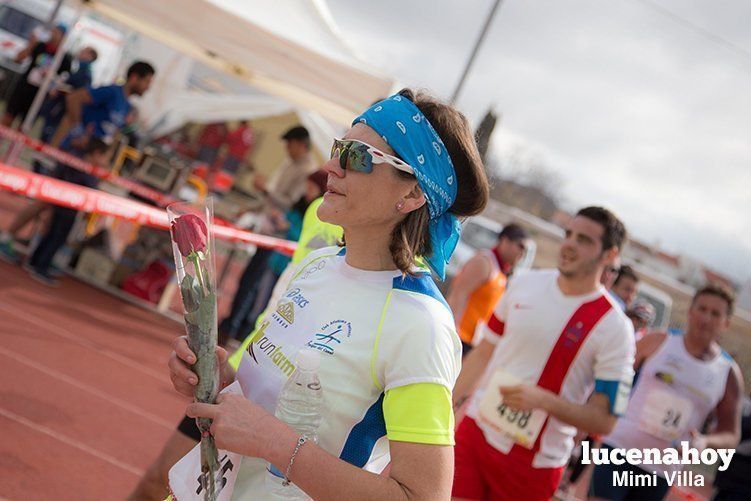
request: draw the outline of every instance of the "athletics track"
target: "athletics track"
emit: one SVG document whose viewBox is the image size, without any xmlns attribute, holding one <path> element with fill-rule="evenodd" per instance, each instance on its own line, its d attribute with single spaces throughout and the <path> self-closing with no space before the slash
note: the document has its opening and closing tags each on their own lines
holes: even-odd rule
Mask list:
<svg viewBox="0 0 751 501">
<path fill-rule="evenodd" d="M 0 426 L 3 430 L 0 448 L 0 497 L 15 500 L 55 500 L 124 499 L 181 418 L 186 402 L 172 390 L 166 365 L 172 339 L 183 332 L 180 324 L 68 277 L 62 278 L 60 288 L 49 288 L 32 280 L 22 268 L 0 262 Z M 22 206 L 24 199 L 0 192 L 0 225 L 7 226 L 14 211 Z"/>
</svg>

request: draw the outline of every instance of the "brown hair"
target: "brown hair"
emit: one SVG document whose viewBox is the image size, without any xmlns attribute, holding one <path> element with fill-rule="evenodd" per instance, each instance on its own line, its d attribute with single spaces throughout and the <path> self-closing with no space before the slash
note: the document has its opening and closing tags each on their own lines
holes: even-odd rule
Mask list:
<svg viewBox="0 0 751 501">
<path fill-rule="evenodd" d="M 692 299 L 691 303 L 692 307 L 699 296 L 704 295 L 712 295 L 720 298 L 727 303 L 727 316 L 729 317 L 733 314 L 735 299 L 735 293 L 728 287 L 720 283 L 708 283 L 696 292 Z"/>
<path fill-rule="evenodd" d="M 625 225 L 610 210 L 600 207 L 589 206 L 578 211 L 577 216 L 585 217 L 600 224 L 603 228 L 602 243 L 602 251 L 604 252 L 614 247 L 621 251 L 626 242 L 627 236 Z"/>
<path fill-rule="evenodd" d="M 489 194 L 489 187 L 483 164 L 469 123 L 465 116 L 455 108 L 438 100 L 425 92 L 402 89 L 399 94 L 413 102 L 425 116 L 444 142 L 455 169 L 457 181 L 457 197 L 449 212 L 458 217 L 467 217 L 480 213 L 486 206 Z M 408 273 L 414 262 L 416 256 L 430 256 L 433 251 L 429 237 L 429 214 L 426 204 L 419 209 L 411 212 L 393 229 L 389 248 L 396 266 L 404 273 Z M 401 175 L 412 178 L 411 175 L 397 171 Z"/>
<path fill-rule="evenodd" d="M 629 265 L 622 265 L 619 270 L 616 278 L 613 285 L 617 285 L 622 278 L 631 278 L 634 282 L 639 283 L 639 277 L 634 269 Z"/>
</svg>

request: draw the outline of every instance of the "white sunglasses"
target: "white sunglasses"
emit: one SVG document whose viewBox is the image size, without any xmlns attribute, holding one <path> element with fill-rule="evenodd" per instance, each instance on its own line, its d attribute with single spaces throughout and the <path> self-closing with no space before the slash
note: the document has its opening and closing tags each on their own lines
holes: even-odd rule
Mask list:
<svg viewBox="0 0 751 501">
<path fill-rule="evenodd" d="M 349 169 L 360 172 L 368 173 L 372 172 L 373 164 L 379 164 L 386 163 L 401 171 L 414 175 L 414 168 L 397 157 L 385 153 L 374 147 L 361 141 L 354 139 L 334 139 L 331 151 L 331 159 L 338 158 L 342 169 Z"/>
</svg>

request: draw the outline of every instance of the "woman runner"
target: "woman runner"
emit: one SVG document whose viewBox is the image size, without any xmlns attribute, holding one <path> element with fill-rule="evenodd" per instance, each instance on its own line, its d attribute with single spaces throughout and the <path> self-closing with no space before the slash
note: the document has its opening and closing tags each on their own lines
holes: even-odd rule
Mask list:
<svg viewBox="0 0 751 501">
<path fill-rule="evenodd" d="M 236 373 L 226 363 L 226 352 L 218 348 L 223 384 L 238 379 L 246 396 L 220 395 L 216 405 L 195 403 L 188 406 L 188 416 L 213 418 L 212 431 L 219 448 L 245 455 L 232 498 L 266 499 L 265 468 L 269 462 L 314 499 L 449 499 L 453 477 L 453 419 L 451 392 L 460 369 L 461 349 L 451 312 L 426 269 L 414 264 L 423 260 L 441 280 L 460 233 L 459 218 L 477 214 L 487 205 L 488 185 L 470 127 L 463 114 L 429 96 L 406 89 L 374 105 L 355 120 L 343 139 L 334 141 L 330 159 L 323 167 L 328 173 L 327 191 L 317 213 L 323 221 L 343 227 L 347 246 L 323 248 L 310 254 L 300 267 L 282 298 L 259 325 Z M 296 352 L 305 347 L 321 350 L 320 378 L 326 404 L 317 444 L 308 441 L 299 446 L 297 432 L 273 416 L 277 396 L 286 378 L 294 372 Z M 188 367 L 195 360 L 184 336 L 176 341 L 170 363 L 172 381 L 179 392 L 191 397 L 197 377 Z M 380 475 L 389 462 L 388 474 Z"/>
</svg>

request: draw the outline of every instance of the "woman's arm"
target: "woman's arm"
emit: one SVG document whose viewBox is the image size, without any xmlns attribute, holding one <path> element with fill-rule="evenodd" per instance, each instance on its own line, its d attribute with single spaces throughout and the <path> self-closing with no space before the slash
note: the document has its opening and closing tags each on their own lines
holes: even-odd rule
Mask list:
<svg viewBox="0 0 751 501">
<path fill-rule="evenodd" d="M 306 443 L 300 448 L 290 472 L 289 478 L 315 500 L 334 500 L 345 499 L 378 500 L 449 499 L 453 480 L 453 447 L 390 441 L 391 466 L 388 476 L 371 473 L 350 464 L 332 455 L 313 443 Z M 286 472 L 298 440 L 299 436 L 294 430 L 258 406 L 241 396 L 221 394 L 216 405 L 195 403 L 188 406 L 187 413 L 190 417 L 207 417 L 213 420 L 211 431 L 219 448 L 247 456 L 263 458 L 273 464 L 282 472 Z"/>
</svg>

